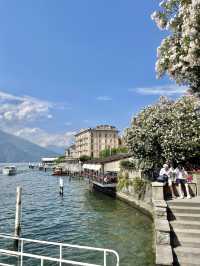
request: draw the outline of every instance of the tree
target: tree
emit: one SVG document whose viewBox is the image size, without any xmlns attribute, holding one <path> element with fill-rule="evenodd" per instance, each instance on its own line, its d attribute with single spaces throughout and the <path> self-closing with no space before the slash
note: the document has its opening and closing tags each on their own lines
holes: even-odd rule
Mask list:
<svg viewBox="0 0 200 266">
<path fill-rule="evenodd" d="M 79 158 L 82 163 L 86 162 L 92 159 L 90 158 L 92 157 L 85 155 L 81 155 L 83 156 L 79 156 L 81 157 Z"/>
<path fill-rule="evenodd" d="M 136 159 L 140 160 L 140 168 L 147 170 L 161 167 L 164 162 L 168 161 L 172 161 L 177 163 L 182 162 L 191 162 L 200 156 L 200 117 L 197 111 L 198 101 L 194 96 L 185 96 L 176 101 L 172 101 L 164 97 L 161 98 L 159 102 L 151 106 L 144 108 L 133 120 L 130 127 L 125 131 L 125 139 L 130 151 Z"/>
<path fill-rule="evenodd" d="M 101 151 L 100 152 L 100 158 L 105 158 L 111 156 L 111 149 L 105 148 L 107 149 L 105 149 Z"/>
<path fill-rule="evenodd" d="M 177 84 L 189 86 L 193 93 L 200 95 L 200 0 L 160 0 L 160 10 L 153 13 L 152 18 L 157 24 L 160 29 L 167 30 L 169 34 L 162 42 L 160 47 L 158 47 L 157 55 L 158 59 L 156 65 L 157 76 L 160 77 L 167 73 L 171 79 L 175 80 Z"/>
<path fill-rule="evenodd" d="M 65 162 L 66 157 L 64 156 L 59 156 L 56 160 L 56 162 L 57 164 Z"/>
<path fill-rule="evenodd" d="M 120 168 L 123 170 L 136 170 L 137 169 L 137 165 L 135 161 L 123 160 L 120 162 Z"/>
<path fill-rule="evenodd" d="M 113 155 L 125 153 L 128 153 L 128 148 L 123 146 L 121 146 L 117 148 L 107 148 L 101 151 L 100 154 L 100 158 L 105 158 Z"/>
</svg>

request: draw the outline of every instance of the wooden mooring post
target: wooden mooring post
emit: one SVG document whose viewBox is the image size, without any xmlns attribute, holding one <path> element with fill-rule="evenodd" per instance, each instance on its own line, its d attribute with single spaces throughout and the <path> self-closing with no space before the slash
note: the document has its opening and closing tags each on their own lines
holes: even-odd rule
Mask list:
<svg viewBox="0 0 200 266">
<path fill-rule="evenodd" d="M 62 197 L 64 193 L 64 181 L 62 177 L 61 176 L 59 181 L 60 185 L 60 191 L 59 192 Z"/>
<path fill-rule="evenodd" d="M 19 237 L 20 236 L 21 228 L 21 201 L 22 189 L 19 185 L 17 188 L 16 195 L 16 208 L 15 223 L 15 228 L 14 235 L 15 237 Z"/>
</svg>

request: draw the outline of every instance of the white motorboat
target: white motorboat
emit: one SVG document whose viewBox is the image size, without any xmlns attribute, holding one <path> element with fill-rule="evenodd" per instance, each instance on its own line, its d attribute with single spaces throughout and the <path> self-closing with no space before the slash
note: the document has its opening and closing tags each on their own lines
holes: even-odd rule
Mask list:
<svg viewBox="0 0 200 266">
<path fill-rule="evenodd" d="M 7 166 L 2 169 L 2 174 L 5 175 L 9 175 L 7 176 L 14 175 L 17 173 L 17 170 L 15 166 Z"/>
</svg>

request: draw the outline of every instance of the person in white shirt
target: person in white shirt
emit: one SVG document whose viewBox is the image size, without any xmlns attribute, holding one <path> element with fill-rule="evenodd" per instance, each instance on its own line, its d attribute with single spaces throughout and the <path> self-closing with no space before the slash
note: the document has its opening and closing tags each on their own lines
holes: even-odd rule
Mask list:
<svg viewBox="0 0 200 266">
<path fill-rule="evenodd" d="M 168 164 L 164 164 L 160 171 L 159 176 L 167 176 L 168 178 L 169 174 L 169 168 Z"/>
<path fill-rule="evenodd" d="M 59 181 L 60 185 L 60 195 L 63 195 L 64 190 L 63 192 L 64 185 L 64 182 L 62 177 L 61 176 Z"/>
<path fill-rule="evenodd" d="M 176 179 L 176 175 L 175 170 L 172 164 L 171 167 L 169 169 L 168 174 L 169 176 L 168 181 L 168 185 L 170 189 L 172 197 L 173 200 L 174 198 L 175 200 L 176 196 L 174 192 L 173 184 L 175 183 Z"/>
<path fill-rule="evenodd" d="M 168 164 L 164 164 L 162 169 L 160 171 L 159 176 L 163 177 L 162 176 L 168 177 L 167 178 L 168 186 L 169 186 L 172 197 L 172 198 L 176 198 L 175 194 L 174 193 L 173 185 L 173 181 L 175 181 L 175 176 L 174 178 L 175 172 L 175 171 L 173 167 L 171 166 L 170 168 Z"/>
<path fill-rule="evenodd" d="M 186 179 L 188 175 L 188 174 L 185 170 L 182 165 L 177 165 L 179 166 L 175 169 L 176 177 L 176 181 L 178 185 L 179 193 L 180 198 L 183 199 L 184 197 L 184 193 L 182 189 L 182 187 L 185 187 L 187 195 L 187 198 L 190 199 L 191 197 L 189 190 L 189 187 Z"/>
</svg>

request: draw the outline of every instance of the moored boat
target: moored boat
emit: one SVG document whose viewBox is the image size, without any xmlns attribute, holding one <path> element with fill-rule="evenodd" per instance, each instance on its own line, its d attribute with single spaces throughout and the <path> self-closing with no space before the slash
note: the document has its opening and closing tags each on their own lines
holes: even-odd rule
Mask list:
<svg viewBox="0 0 200 266">
<path fill-rule="evenodd" d="M 58 176 L 66 176 L 67 174 L 68 173 L 61 168 L 63 167 L 55 167 L 53 170 L 53 174 L 51 175 Z"/>
<path fill-rule="evenodd" d="M 36 166 L 32 163 L 29 163 L 29 169 L 34 169 L 35 167 Z"/>
<path fill-rule="evenodd" d="M 60 167 L 55 167 L 53 170 L 53 175 L 58 176 L 62 175 L 63 173 L 62 168 Z"/>
<path fill-rule="evenodd" d="M 5 166 L 2 170 L 2 174 L 5 175 L 9 175 L 7 176 L 14 175 L 17 173 L 17 170 L 15 166 Z"/>
</svg>

